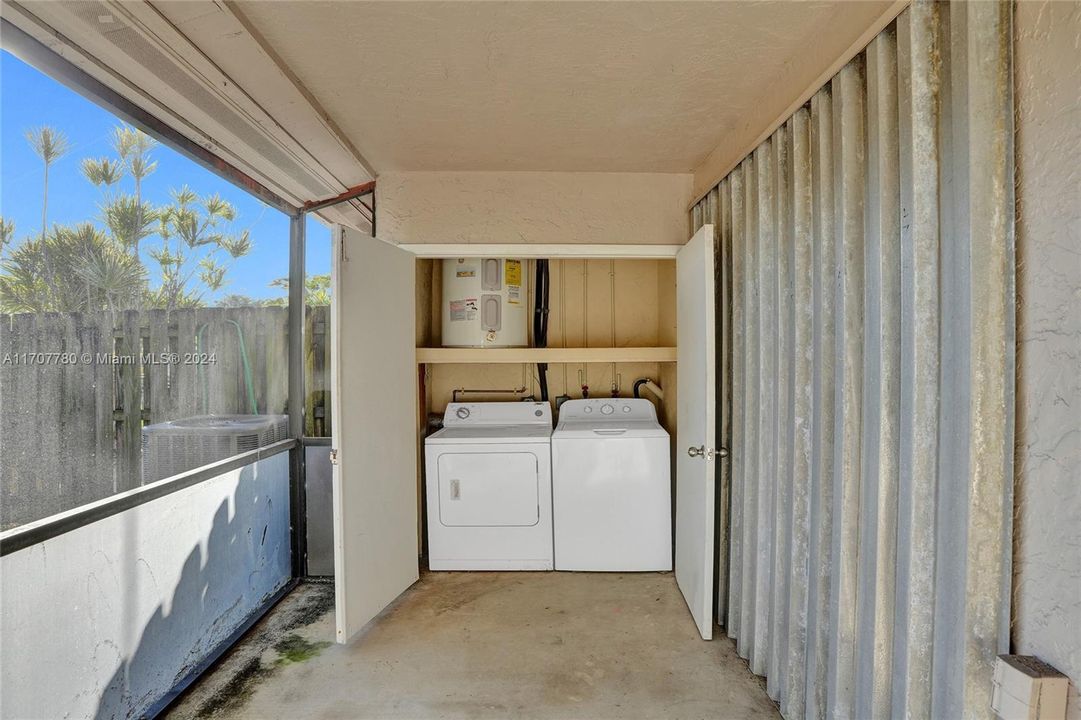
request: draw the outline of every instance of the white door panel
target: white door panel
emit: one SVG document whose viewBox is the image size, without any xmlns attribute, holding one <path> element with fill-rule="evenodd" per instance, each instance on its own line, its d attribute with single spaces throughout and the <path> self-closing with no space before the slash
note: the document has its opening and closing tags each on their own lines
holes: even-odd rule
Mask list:
<svg viewBox="0 0 1081 720">
<path fill-rule="evenodd" d="M 677 582 L 703 639 L 711 639 L 713 624 L 714 522 L 715 508 L 715 330 L 713 225 L 704 225 L 677 255 L 677 368 L 679 389 L 677 402 L 675 575 Z"/>
<path fill-rule="evenodd" d="M 335 551 L 336 639 L 345 643 L 419 577 L 417 522 L 418 515 L 416 437 L 415 290 L 414 255 L 340 225 L 335 231 L 332 266 L 332 382 L 333 443 L 338 452 L 333 478 Z"/>
</svg>

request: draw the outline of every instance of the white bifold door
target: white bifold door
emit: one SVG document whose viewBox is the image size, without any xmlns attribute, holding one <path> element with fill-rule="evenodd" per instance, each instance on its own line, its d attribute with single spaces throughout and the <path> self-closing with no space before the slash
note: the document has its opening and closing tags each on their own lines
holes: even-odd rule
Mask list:
<svg viewBox="0 0 1081 720">
<path fill-rule="evenodd" d="M 416 418 L 417 414 L 415 343 L 415 258 L 411 253 L 340 225 L 334 232 L 332 267 L 332 407 L 333 443 L 337 458 L 333 473 L 336 609 L 336 639 L 344 644 L 418 578 Z"/>
<path fill-rule="evenodd" d="M 716 465 L 723 450 L 716 447 L 715 376 L 714 236 L 712 225 L 704 225 L 677 254 L 677 361 L 678 383 L 676 450 L 675 574 L 677 582 L 703 639 L 712 639 L 714 583 Z"/>
</svg>

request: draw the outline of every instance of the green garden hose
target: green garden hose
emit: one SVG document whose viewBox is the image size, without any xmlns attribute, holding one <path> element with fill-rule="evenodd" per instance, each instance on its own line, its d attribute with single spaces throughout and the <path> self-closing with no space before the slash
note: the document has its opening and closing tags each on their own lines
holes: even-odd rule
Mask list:
<svg viewBox="0 0 1081 720">
<path fill-rule="evenodd" d="M 235 320 L 228 319 L 224 321 L 231 324 L 237 329 L 240 356 L 248 398 L 250 405 L 251 414 L 258 414 L 257 404 L 254 391 L 254 387 L 251 369 L 241 326 Z M 209 385 L 205 370 L 204 363 L 198 363 L 198 370 L 202 380 L 203 398 L 202 412 L 207 415 L 209 404 Z M 202 354 L 203 334 L 209 323 L 204 323 L 198 328 L 196 336 L 196 352 Z"/>
</svg>

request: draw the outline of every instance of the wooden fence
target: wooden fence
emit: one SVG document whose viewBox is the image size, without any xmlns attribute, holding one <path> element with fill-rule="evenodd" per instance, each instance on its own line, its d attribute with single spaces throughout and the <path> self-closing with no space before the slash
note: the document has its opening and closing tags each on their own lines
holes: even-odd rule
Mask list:
<svg viewBox="0 0 1081 720">
<path fill-rule="evenodd" d="M 247 307 L 125 311 L 117 313 L 76 314 L 54 313 L 0 315 L 0 523 L 7 529 L 140 485 L 141 435 L 142 425 L 204 414 L 287 414 L 288 356 L 287 308 L 281 307 Z M 329 390 L 329 307 L 308 307 L 305 315 L 306 434 L 319 437 L 330 433 Z"/>
</svg>

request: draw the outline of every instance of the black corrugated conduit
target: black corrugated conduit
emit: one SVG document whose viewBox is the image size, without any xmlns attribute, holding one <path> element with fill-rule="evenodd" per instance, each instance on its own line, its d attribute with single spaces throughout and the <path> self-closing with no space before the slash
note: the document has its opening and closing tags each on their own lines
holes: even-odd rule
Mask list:
<svg viewBox="0 0 1081 720">
<path fill-rule="evenodd" d="M 534 347 L 543 348 L 547 346 L 547 340 L 549 305 L 549 260 L 539 258 L 536 262 L 536 289 L 533 328 Z M 547 402 L 549 398 L 547 379 L 548 363 L 537 363 L 538 380 L 542 402 Z"/>
</svg>

